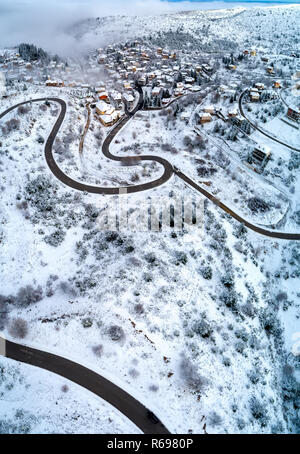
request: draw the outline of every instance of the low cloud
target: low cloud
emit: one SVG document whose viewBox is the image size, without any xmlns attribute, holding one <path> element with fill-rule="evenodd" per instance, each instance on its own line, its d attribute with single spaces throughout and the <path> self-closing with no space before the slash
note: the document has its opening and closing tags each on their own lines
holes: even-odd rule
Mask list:
<svg viewBox="0 0 300 454">
<path fill-rule="evenodd" d="M 186 10 L 197 9 L 215 8 L 237 6 L 239 3 L 209 2 L 183 1 L 151 0 L 112 0 L 105 2 L 101 0 L 42 0 L 0 0 L 0 48 L 16 46 L 21 42 L 30 42 L 49 51 L 63 55 L 75 54 L 94 46 L 86 39 L 78 42 L 68 30 L 71 26 L 87 18 L 111 15 L 152 15 Z M 97 45 L 102 45 L 98 41 Z"/>
<path fill-rule="evenodd" d="M 69 27 L 87 18 L 111 15 L 151 15 L 186 9 L 193 9 L 197 6 L 191 2 L 175 3 L 158 0 L 113 0 L 106 2 L 99 0 L 46 0 L 42 2 L 38 0 L 1 0 L 0 7 L 0 47 L 11 47 L 17 45 L 21 42 L 31 42 L 52 52 L 62 54 L 71 54 L 89 47 L 89 42 L 79 42 L 68 31 Z"/>
</svg>

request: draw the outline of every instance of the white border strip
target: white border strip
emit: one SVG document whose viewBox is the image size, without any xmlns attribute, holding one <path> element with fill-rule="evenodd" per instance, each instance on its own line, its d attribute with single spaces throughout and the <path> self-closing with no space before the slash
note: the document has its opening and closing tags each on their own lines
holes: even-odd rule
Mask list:
<svg viewBox="0 0 300 454">
<path fill-rule="evenodd" d="M 0 355 L 2 356 L 6 356 L 6 340 L 4 338 L 0 337 Z"/>
</svg>

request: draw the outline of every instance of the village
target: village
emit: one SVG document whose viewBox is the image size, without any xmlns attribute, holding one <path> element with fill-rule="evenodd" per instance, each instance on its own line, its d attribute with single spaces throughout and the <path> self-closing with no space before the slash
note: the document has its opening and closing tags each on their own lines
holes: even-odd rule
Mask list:
<svg viewBox="0 0 300 454">
<path fill-rule="evenodd" d="M 179 11 L 172 13 L 131 14 L 104 16 L 103 4 L 86 19 L 68 2 L 68 18 L 64 26 L 60 4 L 53 2 L 53 19 L 49 13 L 44 24 L 35 10 L 37 39 L 23 16 L 28 33 L 22 33 L 15 18 L 14 33 L 2 31 L 0 47 L 0 171 L 1 175 L 0 232 L 0 433 L 90 433 L 121 434 L 299 433 L 299 352 L 300 202 L 300 97 L 299 6 L 259 7 Z"/>
<path fill-rule="evenodd" d="M 289 51 L 288 55 L 273 56 L 257 49 L 241 49 L 238 53 L 210 55 L 195 50 L 188 54 L 151 46 L 138 40 L 123 44 L 110 45 L 105 48 L 100 48 L 81 59 L 73 59 L 63 60 L 58 57 L 28 58 L 28 45 L 20 46 L 19 50 L 7 50 L 0 53 L 0 70 L 6 81 L 7 89 L 6 96 L 13 97 L 16 91 L 28 90 L 32 86 L 59 91 L 68 95 L 93 112 L 91 119 L 105 129 L 110 128 L 137 106 L 139 99 L 138 86 L 143 92 L 143 109 L 147 111 L 166 110 L 172 105 L 174 113 L 182 121 L 182 129 L 190 125 L 192 135 L 196 133 L 210 141 L 222 140 L 227 145 L 240 138 L 240 143 L 255 130 L 263 106 L 277 103 L 277 108 L 268 114 L 272 118 L 280 113 L 283 120 L 293 128 L 299 129 L 300 121 L 300 105 L 294 105 L 294 98 L 285 105 L 281 102 L 280 93 L 286 90 L 298 92 L 300 88 L 297 54 Z M 246 152 L 238 158 L 255 172 L 263 173 L 272 155 L 272 143 L 267 145 L 259 140 L 250 139 Z M 252 121 L 245 113 L 257 109 L 257 117 Z"/>
</svg>

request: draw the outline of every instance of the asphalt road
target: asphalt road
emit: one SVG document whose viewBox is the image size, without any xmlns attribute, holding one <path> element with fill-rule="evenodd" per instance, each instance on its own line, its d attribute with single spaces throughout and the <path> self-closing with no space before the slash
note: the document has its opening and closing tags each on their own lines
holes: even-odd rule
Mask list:
<svg viewBox="0 0 300 454">
<path fill-rule="evenodd" d="M 4 340 L 0 337 L 0 354 L 9 358 L 51 371 L 64 377 L 84 387 L 104 399 L 124 414 L 140 428 L 145 434 L 168 434 L 168 431 L 146 407 L 120 388 L 101 376 L 79 364 L 62 357 Z M 291 240 L 300 240 L 300 234 L 273 231 L 262 228 L 242 218 L 208 191 L 201 187 L 178 169 L 174 168 L 168 161 L 162 158 L 150 155 L 138 156 L 139 161 L 156 161 L 164 166 L 164 174 L 158 179 L 151 182 L 127 187 L 125 192 L 132 193 L 147 190 L 159 186 L 168 180 L 174 173 L 188 185 L 202 194 L 227 213 L 250 229 L 267 237 Z M 66 175 L 57 165 L 53 155 L 52 146 L 65 117 L 66 111 L 66 103 L 60 98 L 50 97 L 25 101 L 13 106 L 0 114 L 0 119 L 19 106 L 35 102 L 52 101 L 60 104 L 61 110 L 45 145 L 45 158 L 50 169 L 61 182 L 74 189 L 99 194 L 117 194 L 125 188 L 111 188 L 88 185 L 74 180 Z M 112 141 L 121 129 L 142 106 L 143 101 L 142 92 L 140 88 L 139 101 L 133 112 L 126 111 L 126 116 L 113 128 L 104 141 L 102 149 L 105 156 L 114 161 L 123 162 L 127 165 L 136 165 L 137 157 L 118 157 L 111 154 L 109 148 Z"/>
<path fill-rule="evenodd" d="M 195 189 L 206 197 L 228 214 L 235 219 L 250 229 L 258 233 L 271 238 L 283 239 L 292 240 L 300 240 L 300 234 L 296 233 L 289 233 L 281 232 L 274 230 L 268 230 L 251 223 L 240 216 L 228 207 L 212 194 L 208 191 L 200 186 L 187 176 L 180 171 L 180 170 L 175 168 L 174 171 L 177 176 L 183 180 L 187 184 Z"/>
<path fill-rule="evenodd" d="M 246 91 L 242 92 L 239 98 L 239 109 L 241 114 L 248 122 L 251 126 L 262 134 L 274 141 L 294 151 L 299 152 L 300 152 L 300 149 L 292 146 L 282 141 L 281 141 L 270 134 L 269 134 L 249 120 L 249 119 L 245 114 L 244 110 L 243 109 L 243 98 L 247 92 L 249 90 L 244 90 Z"/>
<path fill-rule="evenodd" d="M 171 433 L 167 429 L 145 406 L 119 387 L 114 384 L 102 376 L 87 368 L 79 364 L 59 356 L 8 341 L 0 337 L 0 354 L 8 358 L 24 363 L 44 369 L 59 375 L 81 386 L 95 394 L 113 406 L 127 417 L 146 434 L 167 434 Z"/>
<path fill-rule="evenodd" d="M 164 167 L 164 172 L 162 176 L 155 180 L 146 183 L 129 186 L 119 187 L 104 187 L 91 185 L 79 182 L 71 178 L 62 171 L 56 163 L 52 148 L 57 134 L 64 120 L 66 112 L 66 102 L 59 98 L 42 98 L 26 101 L 13 106 L 0 114 L 0 119 L 19 106 L 36 102 L 51 101 L 57 103 L 61 106 L 61 111 L 45 144 L 45 158 L 48 165 L 53 174 L 64 184 L 74 189 L 91 193 L 100 194 L 107 194 L 134 193 L 152 189 L 161 185 L 167 181 L 173 174 L 173 167 L 168 161 L 160 157 L 149 155 L 137 156 L 129 156 L 121 157 L 112 155 L 109 150 L 109 146 L 118 133 L 142 105 L 143 99 L 142 93 L 140 93 L 140 98 L 138 104 L 133 112 L 128 112 L 128 115 L 121 120 L 110 132 L 103 142 L 102 149 L 104 155 L 111 160 L 122 163 L 127 166 L 134 166 L 143 161 L 154 161 L 160 164 Z"/>
</svg>

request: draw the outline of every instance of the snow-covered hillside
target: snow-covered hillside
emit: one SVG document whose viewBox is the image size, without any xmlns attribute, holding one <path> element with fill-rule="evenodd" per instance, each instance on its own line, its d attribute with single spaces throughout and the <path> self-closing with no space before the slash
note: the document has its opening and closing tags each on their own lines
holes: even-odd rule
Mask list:
<svg viewBox="0 0 300 454">
<path fill-rule="evenodd" d="M 195 48 L 202 50 L 214 52 L 214 51 L 235 50 L 238 45 L 250 46 L 260 44 L 274 53 L 282 51 L 284 47 L 294 46 L 299 48 L 299 35 L 300 9 L 299 4 L 281 7 L 244 9 L 238 8 L 226 10 L 191 11 L 183 13 L 148 16 L 112 16 L 93 19 L 77 24 L 68 32 L 77 37 L 81 45 L 96 47 L 141 37 L 148 37 L 153 43 L 174 48 L 184 49 Z"/>
<path fill-rule="evenodd" d="M 79 46 L 86 45 L 93 51 L 77 62 L 45 61 L 24 62 L 14 48 L 1 51 L 1 69 L 7 76 L 6 92 L 0 100 L 0 112 L 29 99 L 43 100 L 17 107 L 0 120 L 0 336 L 71 359 L 96 371 L 143 403 L 175 434 L 234 433 L 297 433 L 300 429 L 299 341 L 300 337 L 300 242 L 260 235 L 234 219 L 233 212 L 256 225 L 285 233 L 300 234 L 299 125 L 286 117 L 287 108 L 279 94 L 292 101 L 291 88 L 299 61 L 300 6 L 189 12 L 151 17 L 107 17 L 79 23 L 74 30 Z M 139 429 L 105 402 L 76 385 L 53 374 L 0 356 L 0 433 L 139 433 Z M 71 181 L 108 188 L 129 187 L 159 179 L 163 174 L 164 164 L 151 161 L 154 155 L 168 161 L 172 170 L 168 181 L 149 190 L 130 194 L 128 216 L 135 216 L 140 208 L 158 200 L 173 203 L 175 197 L 203 201 L 204 211 L 196 224 L 186 232 L 178 229 L 146 230 L 102 230 L 99 221 L 110 201 L 118 199 L 124 207 L 125 198 L 77 190 L 57 179 L 45 161 L 44 146 L 61 110 L 53 96 L 66 102 L 66 114 L 53 146 L 53 159 Z M 116 157 L 136 157 L 121 164 L 102 152 L 104 142 L 125 117 L 124 92 L 133 94 L 132 109 L 138 105 L 140 89 L 148 105 L 131 117 L 110 143 L 109 152 Z M 258 171 L 249 162 L 249 156 L 258 145 L 272 149 L 267 164 Z M 178 169 L 212 194 L 215 204 L 181 180 L 173 169 Z M 245 90 L 244 110 L 251 121 L 275 136 L 267 138 L 239 114 L 239 97 Z M 101 98 L 108 100 L 106 106 L 121 117 L 114 125 L 103 121 Z M 142 88 L 133 85 L 137 67 L 141 65 L 146 76 Z M 178 52 L 162 61 L 160 46 Z M 250 86 L 261 96 L 256 104 L 248 98 Z M 271 76 L 262 57 L 273 63 L 276 75 Z M 135 43 L 125 44 L 131 39 L 140 39 L 142 50 Z M 205 110 L 211 121 L 200 123 Z M 265 86 L 260 91 L 253 86 L 260 81 Z M 119 45 L 119 49 L 105 48 L 105 44 Z M 218 201 L 231 209 L 221 210 Z M 161 97 L 152 96 L 157 87 Z M 138 158 L 147 154 L 146 163 Z M 275 142 L 279 137 L 286 145 Z"/>
</svg>

